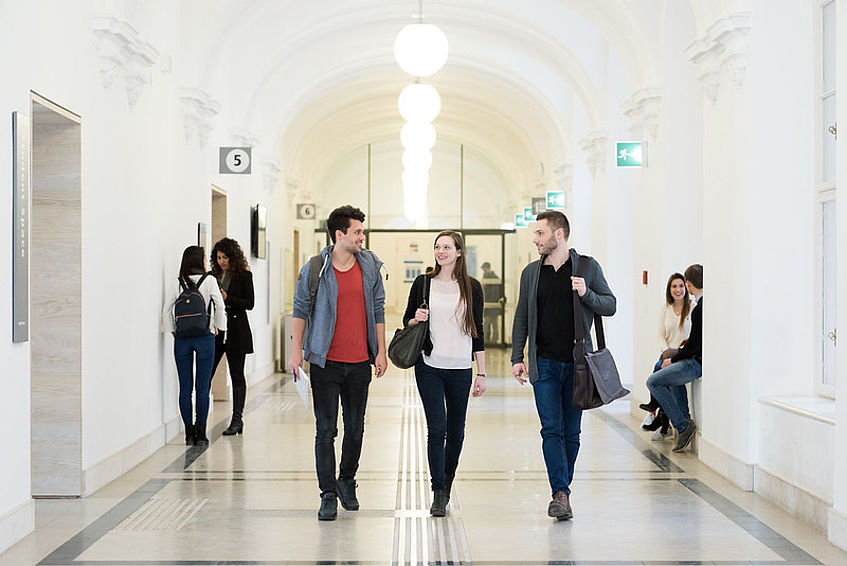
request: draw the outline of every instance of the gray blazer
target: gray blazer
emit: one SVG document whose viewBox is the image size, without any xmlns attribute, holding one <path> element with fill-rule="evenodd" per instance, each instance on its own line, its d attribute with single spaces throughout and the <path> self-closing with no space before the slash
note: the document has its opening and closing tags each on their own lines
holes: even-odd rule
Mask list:
<svg viewBox="0 0 847 566">
<path fill-rule="evenodd" d="M 547 256 L 544 256 L 526 266 L 521 274 L 519 298 L 513 322 L 511 363 L 516 364 L 524 361 L 524 348 L 528 338 L 529 344 L 528 350 L 529 360 L 527 366 L 530 380 L 533 384 L 538 379 L 536 338 L 537 326 L 537 290 L 541 267 Z M 609 287 L 598 262 L 591 257 L 583 275 L 586 283 L 586 294 L 580 298 L 583 305 L 583 326 L 585 330 L 585 352 L 594 351 L 590 333 L 595 313 L 605 316 L 613 316 L 616 311 L 616 299 Z M 578 272 L 580 261 L 588 258 L 578 255 L 575 249 L 570 248 L 570 257 L 574 273 Z"/>
</svg>

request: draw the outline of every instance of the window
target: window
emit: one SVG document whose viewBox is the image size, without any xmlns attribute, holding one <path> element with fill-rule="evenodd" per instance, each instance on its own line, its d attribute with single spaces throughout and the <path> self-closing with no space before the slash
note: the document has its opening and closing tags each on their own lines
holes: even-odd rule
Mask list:
<svg viewBox="0 0 847 566">
<path fill-rule="evenodd" d="M 820 336 L 817 341 L 819 350 L 819 369 L 814 389 L 820 394 L 835 398 L 835 374 L 837 331 L 835 327 L 836 303 L 836 146 L 837 133 L 836 114 L 836 0 L 824 0 L 819 2 L 818 27 L 817 72 L 816 85 L 818 118 L 816 128 L 817 134 L 816 211 L 818 230 L 817 240 Z"/>
</svg>

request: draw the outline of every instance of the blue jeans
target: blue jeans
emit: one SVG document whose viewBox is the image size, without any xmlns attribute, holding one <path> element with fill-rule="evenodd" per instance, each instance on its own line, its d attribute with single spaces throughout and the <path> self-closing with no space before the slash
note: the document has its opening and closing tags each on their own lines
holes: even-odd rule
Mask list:
<svg viewBox="0 0 847 566">
<path fill-rule="evenodd" d="M 472 377 L 472 369 L 441 369 L 428 366 L 420 359 L 415 366 L 415 374 L 417 386 L 423 405 L 427 423 L 427 452 L 431 478 L 431 487 L 433 491 L 446 489 L 446 478 L 455 476 L 464 439 L 466 416 Z"/>
<path fill-rule="evenodd" d="M 195 337 L 174 337 L 174 354 L 179 382 L 179 406 L 183 423 L 187 426 L 194 424 L 205 427 L 209 408 L 209 396 L 215 347 L 215 339 L 214 334 L 210 333 L 206 335 Z M 196 419 L 193 419 L 191 395 L 196 387 Z M 195 364 L 196 357 L 196 379 L 194 372 Z"/>
<path fill-rule="evenodd" d="M 651 393 L 655 397 L 677 431 L 682 433 L 688 425 L 690 418 L 687 393 L 685 384 L 693 381 L 702 375 L 702 364 L 694 359 L 686 359 L 671 364 L 665 368 L 659 370 L 648 377 L 646 384 Z"/>
<path fill-rule="evenodd" d="M 549 480 L 553 495 L 560 491 L 569 494 L 580 443 L 582 410 L 573 407 L 573 363 L 557 361 L 538 357 L 538 379 L 533 385 L 536 405 L 541 424 L 542 449 Z"/>
</svg>

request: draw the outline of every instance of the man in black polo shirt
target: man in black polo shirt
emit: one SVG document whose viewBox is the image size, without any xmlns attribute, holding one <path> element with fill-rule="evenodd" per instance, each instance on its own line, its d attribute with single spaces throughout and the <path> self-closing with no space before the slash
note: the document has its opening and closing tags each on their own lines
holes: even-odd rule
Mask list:
<svg viewBox="0 0 847 566">
<path fill-rule="evenodd" d="M 548 516 L 563 520 L 573 518 L 569 497 L 580 440 L 582 411 L 572 406 L 575 333 L 575 327 L 572 292 L 576 291 L 584 308 L 582 321 L 585 338 L 585 351 L 593 351 L 590 334 L 594 313 L 609 317 L 616 312 L 616 300 L 603 275 L 601 267 L 593 258 L 581 256 L 573 249 L 567 248 L 570 229 L 566 215 L 557 211 L 546 211 L 538 214 L 533 241 L 541 255 L 540 259 L 529 264 L 521 273 L 520 294 L 514 319 L 512 353 L 513 375 L 523 385 L 527 375 L 533 387 L 537 409 L 541 423 L 542 450 L 552 491 L 552 500 L 548 506 Z M 524 347 L 528 339 L 528 364 L 524 364 Z M 574 277 L 573 273 L 581 273 L 583 277 Z"/>
</svg>

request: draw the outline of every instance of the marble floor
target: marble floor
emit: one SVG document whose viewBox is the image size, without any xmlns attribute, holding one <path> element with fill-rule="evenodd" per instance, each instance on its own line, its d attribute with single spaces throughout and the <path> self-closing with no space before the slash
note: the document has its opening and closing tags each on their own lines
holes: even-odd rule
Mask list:
<svg viewBox="0 0 847 566">
<path fill-rule="evenodd" d="M 575 518 L 561 523 L 545 516 L 549 495 L 531 387 L 520 387 L 510 376 L 506 352 L 488 351 L 489 391 L 481 398 L 470 400 L 465 444 L 447 518 L 431 519 L 425 446 L 426 425 L 411 373 L 394 369 L 371 385 L 363 454 L 358 476 L 360 511 L 340 511 L 336 522 L 317 522 L 319 498 L 313 460 L 314 425 L 289 376 L 277 374 L 249 389 L 244 436 L 220 437 L 228 421 L 229 404 L 215 403 L 209 448 L 185 447 L 179 437 L 127 474 L 86 499 L 37 501 L 37 531 L 0 555 L 0 566 L 53 565 L 342 565 L 467 564 L 486 566 L 680 564 L 847 565 L 847 555 L 828 543 L 825 535 L 756 495 L 738 489 L 701 464 L 691 452 L 671 453 L 672 440 L 653 442 L 629 413 L 629 400 L 586 413 L 572 499 Z"/>
</svg>

